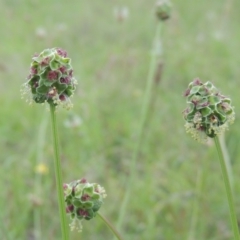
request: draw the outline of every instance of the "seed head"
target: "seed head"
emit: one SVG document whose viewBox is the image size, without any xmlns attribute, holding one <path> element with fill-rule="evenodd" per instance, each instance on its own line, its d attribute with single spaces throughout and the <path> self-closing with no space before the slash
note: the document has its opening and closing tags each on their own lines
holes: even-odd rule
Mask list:
<svg viewBox="0 0 240 240">
<path fill-rule="evenodd" d="M 221 94 L 217 88 L 210 82 L 202 83 L 200 79 L 196 79 L 190 83 L 187 89 L 184 94 L 187 99 L 187 108 L 183 111 L 183 115 L 186 122 L 185 126 L 187 131 L 191 134 L 193 138 L 203 143 L 208 137 L 212 138 L 222 133 L 227 130 L 229 125 L 233 123 L 235 118 L 234 108 L 231 104 L 231 99 Z"/>
<path fill-rule="evenodd" d="M 32 60 L 33 60 L 30 67 L 30 72 L 27 78 L 27 82 L 23 86 L 22 95 L 27 96 L 27 101 L 31 102 L 42 103 L 47 102 L 56 106 L 60 105 L 68 109 L 72 107 L 72 102 L 71 104 L 70 98 L 73 94 L 76 88 L 77 82 L 73 75 L 73 70 L 71 64 L 71 59 L 67 57 L 67 53 L 65 50 L 58 48 L 53 48 L 51 49 L 46 49 L 39 54 L 35 54 Z"/>
</svg>

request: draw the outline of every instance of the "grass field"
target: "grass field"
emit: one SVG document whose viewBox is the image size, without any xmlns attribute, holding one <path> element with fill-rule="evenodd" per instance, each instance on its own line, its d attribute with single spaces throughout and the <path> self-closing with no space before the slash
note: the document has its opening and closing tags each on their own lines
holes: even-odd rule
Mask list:
<svg viewBox="0 0 240 240">
<path fill-rule="evenodd" d="M 67 50 L 71 58 L 75 76 L 78 80 L 78 87 L 73 99 L 74 107 L 71 111 L 59 110 L 58 117 L 64 183 L 84 177 L 91 182 L 96 182 L 104 186 L 108 195 L 100 211 L 115 225 L 118 221 L 120 208 L 127 187 L 133 153 L 149 68 L 151 53 L 157 22 L 154 12 L 154 0 L 92 1 L 0 0 L 1 43 L 0 50 L 0 162 L 0 240 L 30 240 L 61 239 L 60 225 L 55 184 L 50 116 L 45 106 L 37 105 L 29 106 L 21 99 L 20 89 L 28 74 L 31 58 L 35 52 L 41 52 L 44 48 L 61 47 Z M 232 98 L 236 113 L 236 121 L 225 136 L 233 171 L 235 191 L 236 209 L 240 221 L 240 161 L 240 152 L 238 148 L 240 141 L 239 117 L 240 111 L 239 78 L 240 2 L 235 0 L 214 0 L 208 1 L 172 0 L 173 5 L 171 18 L 165 22 L 162 31 L 162 52 L 163 70 L 160 82 L 155 84 L 151 103 L 140 152 L 137 161 L 136 174 L 121 233 L 128 240 L 232 240 L 232 236 L 226 196 L 216 150 L 211 141 L 208 146 L 197 143 L 185 132 L 182 112 L 185 107 L 185 100 L 183 94 L 189 82 L 198 77 L 204 82 L 210 80 L 225 94 Z M 89 222 L 83 222 L 83 233 L 71 232 L 70 239 L 103 240 L 113 239 L 112 233 L 97 216 Z M 114 15 L 114 8 L 127 7 L 129 16 L 122 22 L 118 21 Z M 77 116 L 81 120 L 78 126 L 68 128 L 67 123 L 73 116 Z M 35 169 L 40 163 L 46 167 L 41 173 Z"/>
</svg>

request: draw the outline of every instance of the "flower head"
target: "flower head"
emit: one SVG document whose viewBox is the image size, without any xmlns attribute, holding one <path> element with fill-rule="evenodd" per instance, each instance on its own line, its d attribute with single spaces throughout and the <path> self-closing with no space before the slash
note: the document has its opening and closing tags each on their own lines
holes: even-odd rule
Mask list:
<svg viewBox="0 0 240 240">
<path fill-rule="evenodd" d="M 158 0 L 156 3 L 156 14 L 159 20 L 163 21 L 168 19 L 170 16 L 171 8 L 171 4 L 169 0 Z"/>
<path fill-rule="evenodd" d="M 72 220 L 72 222 L 70 225 L 71 230 L 77 229 L 79 232 L 83 229 L 81 224 L 82 220 L 89 220 L 96 216 L 97 212 L 100 208 L 106 195 L 105 189 L 96 183 L 90 183 L 86 181 L 88 180 L 84 179 L 77 180 L 63 186 L 66 205 L 66 211 Z"/>
<path fill-rule="evenodd" d="M 186 131 L 190 133 L 196 140 L 202 141 L 208 137 L 212 138 L 228 129 L 228 126 L 234 122 L 235 116 L 234 109 L 231 103 L 231 99 L 221 94 L 217 88 L 210 82 L 202 83 L 200 79 L 196 79 L 190 83 L 184 95 L 187 99 L 187 108 L 183 112 L 184 119 L 186 120 Z"/>
<path fill-rule="evenodd" d="M 73 107 L 69 97 L 72 96 L 76 88 L 77 81 L 73 76 L 73 70 L 71 64 L 71 59 L 67 57 L 67 53 L 65 50 L 58 48 L 53 48 L 51 49 L 46 49 L 39 54 L 35 54 L 32 60 L 33 60 L 30 67 L 30 72 L 28 76 L 27 81 L 23 86 L 22 94 L 27 96 L 30 103 L 34 101 L 37 103 L 42 103 L 47 102 L 56 106 L 61 105 L 67 109 Z"/>
</svg>

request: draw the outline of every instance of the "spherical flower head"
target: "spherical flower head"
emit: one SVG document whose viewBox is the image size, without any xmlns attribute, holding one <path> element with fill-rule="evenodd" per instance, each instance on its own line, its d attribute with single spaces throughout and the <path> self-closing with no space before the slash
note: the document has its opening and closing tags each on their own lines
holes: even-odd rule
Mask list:
<svg viewBox="0 0 240 240">
<path fill-rule="evenodd" d="M 195 139 L 203 143 L 208 137 L 213 138 L 227 130 L 229 125 L 233 123 L 235 118 L 234 108 L 231 104 L 231 99 L 221 94 L 217 88 L 210 82 L 202 83 L 200 79 L 196 79 L 190 83 L 185 93 L 185 97 L 187 98 L 187 108 L 183 112 L 184 119 L 186 120 L 186 131 L 190 133 Z"/>
<path fill-rule="evenodd" d="M 72 102 L 71 104 L 70 98 L 73 94 L 76 88 L 77 82 L 73 75 L 73 69 L 71 65 L 71 59 L 67 57 L 67 53 L 65 50 L 58 48 L 53 48 L 51 49 L 46 49 L 39 54 L 37 54 L 32 58 L 32 62 L 30 68 L 30 72 L 26 82 L 23 86 L 22 94 L 27 96 L 30 103 L 34 101 L 37 103 L 42 103 L 47 102 L 56 106 L 60 105 L 68 109 L 72 107 Z"/>
<path fill-rule="evenodd" d="M 90 183 L 85 179 L 80 179 L 82 180 L 77 180 L 63 186 L 64 190 L 64 194 L 66 205 L 66 211 L 68 215 L 70 215 L 72 222 L 70 225 L 71 230 L 77 229 L 79 232 L 83 229 L 81 224 L 82 220 L 89 220 L 95 217 L 103 202 L 103 200 L 106 196 L 105 189 L 96 183 Z"/>
<path fill-rule="evenodd" d="M 171 8 L 171 4 L 169 0 L 158 0 L 156 3 L 156 14 L 159 20 L 163 21 L 168 19 L 170 16 Z"/>
</svg>

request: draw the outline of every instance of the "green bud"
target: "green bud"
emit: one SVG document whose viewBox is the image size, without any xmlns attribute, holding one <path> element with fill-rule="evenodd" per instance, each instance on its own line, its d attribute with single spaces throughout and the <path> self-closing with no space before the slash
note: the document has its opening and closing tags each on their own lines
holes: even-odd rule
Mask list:
<svg viewBox="0 0 240 240">
<path fill-rule="evenodd" d="M 70 98 L 73 94 L 76 88 L 77 82 L 73 75 L 73 69 L 71 65 L 71 59 L 67 57 L 67 52 L 59 48 L 53 48 L 51 49 L 46 49 L 39 54 L 33 57 L 30 69 L 30 73 L 27 79 L 27 81 L 23 86 L 22 94 L 27 96 L 30 103 L 34 102 L 38 103 L 42 103 L 47 102 L 56 106 L 60 105 L 68 109 L 72 107 L 72 102 L 71 104 Z"/>
<path fill-rule="evenodd" d="M 106 196 L 105 189 L 96 183 L 88 183 L 85 178 L 80 180 L 74 181 L 68 184 L 64 184 L 63 189 L 64 187 L 64 191 L 65 201 L 67 206 L 66 209 L 67 214 L 69 214 L 72 221 L 70 225 L 71 230 L 75 229 L 82 230 L 81 220 L 89 220 L 95 217 L 97 212 L 100 208 L 103 202 L 103 200 Z"/>
<path fill-rule="evenodd" d="M 185 97 L 187 98 L 187 108 L 183 111 L 183 115 L 186 122 L 185 126 L 187 131 L 197 140 L 202 141 L 208 137 L 212 138 L 222 133 L 227 129 L 229 125 L 233 123 L 235 118 L 234 108 L 231 104 L 231 99 L 221 94 L 217 88 L 210 82 L 202 83 L 199 79 L 195 79 L 194 81 L 190 83 L 185 93 Z"/>
<path fill-rule="evenodd" d="M 156 14 L 158 18 L 158 19 L 163 21 L 168 19 L 170 16 L 171 8 L 171 4 L 169 0 L 158 0 L 156 4 Z"/>
</svg>

